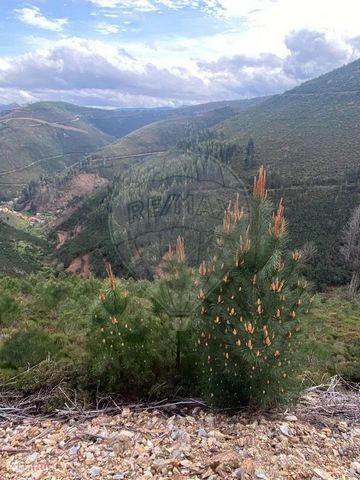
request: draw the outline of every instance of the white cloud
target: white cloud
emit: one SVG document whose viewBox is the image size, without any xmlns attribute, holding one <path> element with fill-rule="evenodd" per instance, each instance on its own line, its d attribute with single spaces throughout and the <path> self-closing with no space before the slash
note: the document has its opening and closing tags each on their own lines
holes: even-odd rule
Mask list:
<svg viewBox="0 0 360 480">
<path fill-rule="evenodd" d="M 138 96 L 143 98 L 148 98 L 151 102 L 156 98 L 159 104 L 164 103 L 208 100 L 210 94 L 205 87 L 203 79 L 182 68 L 161 68 L 152 63 L 136 59 L 123 49 L 118 48 L 105 42 L 91 41 L 73 37 L 57 41 L 51 48 L 39 49 L 32 53 L 13 58 L 11 62 L 4 62 L 0 64 L 0 88 L 7 89 L 12 89 L 16 88 L 33 93 L 51 91 L 67 92 L 67 96 L 72 96 L 74 91 L 105 91 L 109 100 L 111 91 L 114 101 L 120 96 L 129 98 Z"/>
<path fill-rule="evenodd" d="M 323 0 L 86 0 L 93 4 L 97 20 L 96 32 L 108 36 L 107 41 L 93 41 L 77 38 L 68 38 L 52 43 L 34 39 L 28 49 L 32 52 L 18 57 L 0 59 L 0 87 L 3 93 L 15 88 L 41 99 L 56 99 L 56 91 L 62 99 L 92 105 L 169 105 L 279 93 L 300 83 L 355 59 L 360 53 L 358 21 L 360 6 L 357 0 L 342 0 L 342 4 Z M 182 35 L 162 35 L 160 25 L 158 33 L 144 41 L 142 37 L 122 35 L 123 49 L 118 49 L 118 38 L 111 35 L 127 29 L 126 23 L 141 24 L 144 15 L 129 16 L 127 23 L 111 19 L 118 17 L 123 19 L 123 12 L 153 12 L 168 9 L 174 12 L 185 7 L 194 8 L 214 17 L 219 26 L 218 32 L 200 35 L 190 29 Z M 38 8 L 28 7 L 36 12 L 43 19 Z M 164 21 L 176 17 L 164 15 Z M 65 19 L 44 20 L 51 22 Z"/>
<path fill-rule="evenodd" d="M 15 9 L 14 11 L 21 22 L 40 28 L 57 32 L 61 32 L 68 23 L 68 19 L 64 18 L 56 18 L 52 19 L 48 18 L 43 15 L 38 7 L 34 6 L 30 6 L 19 9 Z"/>
<path fill-rule="evenodd" d="M 140 56 L 134 49 L 120 48 L 116 45 L 105 41 L 92 41 L 74 37 L 60 40 L 47 47 L 17 57 L 0 59 L 0 99 L 16 101 L 16 92 L 21 91 L 21 98 L 49 99 L 54 100 L 59 99 L 81 104 L 105 106 L 135 106 L 176 105 L 184 103 L 198 103 L 215 100 L 243 98 L 280 93 L 295 86 L 301 82 L 338 66 L 352 59 L 354 38 L 343 44 L 336 44 L 321 32 L 303 30 L 289 34 L 285 39 L 285 55 L 281 56 L 270 52 L 246 54 L 229 54 L 207 59 L 182 61 L 193 45 L 187 45 L 183 52 L 171 45 L 166 55 L 172 54 L 172 62 L 162 57 L 164 51 L 145 49 Z"/>
<path fill-rule="evenodd" d="M 155 11 L 156 8 L 151 1 L 147 0 L 90 0 L 90 2 L 96 6 L 101 8 L 108 9 L 118 8 L 139 11 L 144 12 L 148 12 Z"/>
<path fill-rule="evenodd" d="M 108 35 L 117 33 L 120 31 L 120 27 L 118 25 L 106 23 L 99 23 L 96 27 L 96 31 L 102 34 L 103 35 Z"/>
<path fill-rule="evenodd" d="M 131 11 L 148 12 L 156 11 L 163 7 L 174 10 L 177 10 L 189 7 L 192 8 L 197 8 L 209 12 L 222 12 L 221 1 L 219 0 L 88 0 L 94 5 L 103 9 L 119 9 Z"/>
</svg>

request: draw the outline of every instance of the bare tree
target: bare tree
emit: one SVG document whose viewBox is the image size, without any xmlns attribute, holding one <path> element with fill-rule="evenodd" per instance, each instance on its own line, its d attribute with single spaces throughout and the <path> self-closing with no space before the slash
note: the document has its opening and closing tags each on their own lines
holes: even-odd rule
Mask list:
<svg viewBox="0 0 360 480">
<path fill-rule="evenodd" d="M 351 270 L 352 274 L 350 285 L 350 291 L 353 295 L 357 292 L 360 286 L 360 205 L 354 211 L 344 230 L 343 239 L 343 245 L 340 252 L 344 255 L 345 259 Z"/>
</svg>

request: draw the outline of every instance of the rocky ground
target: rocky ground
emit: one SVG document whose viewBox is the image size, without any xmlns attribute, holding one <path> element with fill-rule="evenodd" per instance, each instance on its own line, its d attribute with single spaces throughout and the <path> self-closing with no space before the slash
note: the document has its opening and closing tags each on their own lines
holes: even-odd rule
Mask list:
<svg viewBox="0 0 360 480">
<path fill-rule="evenodd" d="M 360 480 L 360 427 L 340 420 L 331 422 L 330 426 L 317 425 L 288 414 L 276 414 L 269 416 L 245 413 L 234 416 L 215 414 L 197 408 L 174 412 L 161 410 L 135 411 L 125 408 L 118 415 L 112 416 L 101 415 L 88 420 L 76 421 L 39 420 L 27 419 L 18 424 L 0 423 L 0 480 L 34 480 L 137 479 L 233 479 L 279 480 L 284 479 L 338 480 L 343 479 Z"/>
</svg>

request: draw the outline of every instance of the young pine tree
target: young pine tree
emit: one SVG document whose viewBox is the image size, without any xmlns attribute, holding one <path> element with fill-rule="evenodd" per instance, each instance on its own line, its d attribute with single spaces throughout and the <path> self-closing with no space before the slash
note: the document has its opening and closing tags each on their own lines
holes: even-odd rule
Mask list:
<svg viewBox="0 0 360 480">
<path fill-rule="evenodd" d="M 196 295 L 196 286 L 199 286 L 197 272 L 188 265 L 185 250 L 185 245 L 184 238 L 179 236 L 177 239 L 175 250 L 170 246 L 158 269 L 158 275 L 153 300 L 156 311 L 162 314 L 167 315 L 169 319 L 176 336 L 176 348 L 175 369 L 177 376 L 183 376 L 188 374 L 183 372 L 187 370 L 190 358 L 189 352 L 192 351 L 193 318 L 195 309 L 198 302 Z"/>
<path fill-rule="evenodd" d="M 254 189 L 251 201 L 251 213 L 247 216 L 240 207 L 238 199 L 234 204 L 230 203 L 225 213 L 223 226 L 219 231 L 219 251 L 212 261 L 201 265 L 200 272 L 204 287 L 198 292 L 203 301 L 200 309 L 199 330 L 197 345 L 201 358 L 200 363 L 204 393 L 212 403 L 218 406 L 236 407 L 246 404 L 269 406 L 278 403 L 289 390 L 288 380 L 292 370 L 293 340 L 300 328 L 300 316 L 307 308 L 306 283 L 299 275 L 301 252 L 297 250 L 290 252 L 286 250 L 287 230 L 282 199 L 274 214 L 272 203 L 267 199 L 265 170 L 262 166 L 254 182 Z M 205 287 L 210 293 L 204 295 Z"/>
<path fill-rule="evenodd" d="M 124 282 L 118 282 L 115 278 L 109 265 L 108 269 L 108 285 L 101 290 L 99 297 L 99 303 L 96 307 L 93 316 L 92 329 L 88 346 L 92 371 L 99 384 L 100 389 L 120 392 L 130 397 L 139 397 L 150 394 L 160 383 L 164 385 L 171 381 L 171 373 L 169 366 L 175 354 L 175 339 L 169 324 L 154 314 L 151 300 L 132 292 L 130 282 L 125 286 Z"/>
</svg>

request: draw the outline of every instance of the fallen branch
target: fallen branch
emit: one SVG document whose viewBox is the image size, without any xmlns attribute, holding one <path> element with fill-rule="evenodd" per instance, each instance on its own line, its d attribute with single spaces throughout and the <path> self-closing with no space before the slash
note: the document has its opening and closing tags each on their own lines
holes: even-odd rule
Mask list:
<svg viewBox="0 0 360 480">
<path fill-rule="evenodd" d="M 349 383 L 339 376 L 334 376 L 328 383 L 311 387 L 307 389 L 301 398 L 296 412 L 310 420 L 325 424 L 329 419 L 335 418 L 340 419 L 353 423 L 360 423 L 360 385 Z"/>
</svg>

